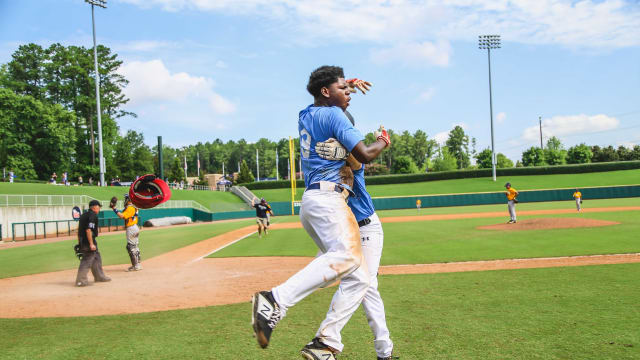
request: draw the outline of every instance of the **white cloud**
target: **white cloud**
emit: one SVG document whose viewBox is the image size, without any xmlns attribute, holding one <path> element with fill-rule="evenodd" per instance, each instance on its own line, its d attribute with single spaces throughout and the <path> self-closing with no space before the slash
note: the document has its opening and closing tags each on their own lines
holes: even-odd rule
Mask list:
<svg viewBox="0 0 640 360">
<path fill-rule="evenodd" d="M 493 33 L 503 34 L 504 40 L 524 43 L 545 44 L 557 44 L 570 47 L 599 48 L 616 48 L 640 45 L 640 6 L 637 1 L 627 0 L 454 0 L 444 2 L 437 0 L 395 0 L 391 1 L 337 0 L 323 0 L 320 6 L 317 0 L 120 0 L 146 8 L 158 6 L 168 11 L 191 9 L 237 15 L 253 15 L 272 20 L 307 42 L 311 39 L 350 42 L 364 40 L 377 44 L 396 44 L 400 38 L 405 43 L 421 43 L 427 39 L 458 39 L 475 41 L 478 34 Z"/>
<path fill-rule="evenodd" d="M 496 123 L 498 124 L 503 124 L 507 117 L 506 113 L 502 112 L 501 112 L 496 115 Z"/>
<path fill-rule="evenodd" d="M 447 140 L 449 135 L 449 131 L 443 131 L 445 132 L 441 132 L 434 135 L 433 138 L 438 144 L 443 145 L 446 141 Z"/>
<path fill-rule="evenodd" d="M 616 129 L 619 125 L 619 120 L 614 117 L 610 117 L 602 114 L 592 115 L 579 114 L 581 115 L 555 116 L 549 119 L 542 119 L 542 129 L 544 137 L 571 135 Z M 539 126 L 533 126 L 525 129 L 522 136 L 527 141 L 531 141 L 539 139 Z"/>
<path fill-rule="evenodd" d="M 435 88 L 431 87 L 426 90 L 420 93 L 417 100 L 419 102 L 426 102 L 431 100 L 435 94 Z"/>
<path fill-rule="evenodd" d="M 198 99 L 205 100 L 212 110 L 219 114 L 227 114 L 235 111 L 235 105 L 228 100 L 213 91 L 214 80 L 203 77 L 193 76 L 185 72 L 172 73 L 167 69 L 162 61 L 157 59 L 145 62 L 137 61 L 125 63 L 118 71 L 129 80 L 129 84 L 124 90 L 126 96 L 130 98 L 132 105 L 138 105 L 150 102 L 165 102 L 184 101 L 188 99 Z"/>
<path fill-rule="evenodd" d="M 379 64 L 384 64 L 392 62 L 397 62 L 412 66 L 429 64 L 427 65 L 448 66 L 452 49 L 450 44 L 446 41 L 441 40 L 436 43 L 427 41 L 419 43 L 402 43 L 386 48 L 372 50 L 371 55 L 372 61 Z"/>
</svg>

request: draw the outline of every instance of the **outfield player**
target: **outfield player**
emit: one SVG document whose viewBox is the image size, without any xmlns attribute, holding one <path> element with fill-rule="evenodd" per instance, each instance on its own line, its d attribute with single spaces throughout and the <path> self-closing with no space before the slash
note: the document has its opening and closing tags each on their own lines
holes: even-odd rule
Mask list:
<svg viewBox="0 0 640 360">
<path fill-rule="evenodd" d="M 261 198 L 260 202 L 256 202 L 257 198 L 252 199 L 253 206 L 256 210 L 256 220 L 258 225 L 258 229 L 259 237 L 261 237 L 263 232 L 266 236 L 268 234 L 269 218 L 269 214 L 273 215 L 272 209 L 268 204 L 264 198 Z"/>
<path fill-rule="evenodd" d="M 112 198 L 111 207 L 114 212 L 119 218 L 124 219 L 125 223 L 127 243 L 126 248 L 132 265 L 126 271 L 138 271 L 142 269 L 139 245 L 139 235 L 138 218 L 139 220 L 138 210 L 132 203 L 128 194 L 124 194 L 124 210 L 120 211 L 115 208 L 115 203 Z"/>
<path fill-rule="evenodd" d="M 579 212 L 581 211 L 582 195 L 578 188 L 576 188 L 574 194 L 573 192 L 573 197 L 576 203 L 577 211 Z"/>
<path fill-rule="evenodd" d="M 507 198 L 508 202 L 508 209 L 510 216 L 509 224 L 515 223 L 517 222 L 516 215 L 516 211 L 515 209 L 517 201 L 518 192 L 515 188 L 514 189 L 508 181 L 505 185 L 506 190 L 505 194 Z"/>
<path fill-rule="evenodd" d="M 421 199 L 417 199 L 416 202 L 416 206 L 418 211 L 418 213 L 421 208 Z"/>
<path fill-rule="evenodd" d="M 360 242 L 358 224 L 345 200 L 354 192 L 346 185 L 341 183 L 340 171 L 346 162 L 326 160 L 319 157 L 315 150 L 315 144 L 334 137 L 362 163 L 368 163 L 377 157 L 391 142 L 386 131 L 381 132 L 374 143 L 368 146 L 363 143 L 363 137 L 350 123 L 343 112 L 349 104 L 351 91 L 345 80 L 342 68 L 331 66 L 323 66 L 312 72 L 306 89 L 314 96 L 314 103 L 301 111 L 299 115 L 300 150 L 306 189 L 302 198 L 300 217 L 303 226 L 320 250 L 319 256 L 285 282 L 269 291 L 257 292 L 253 297 L 252 325 L 259 344 L 263 348 L 267 347 L 273 330 L 289 309 L 317 289 L 326 286 L 348 275 L 353 279 L 338 303 L 334 303 L 336 315 L 318 335 L 300 351 L 306 359 L 332 360 L 341 349 L 341 329 L 358 307 L 365 295 L 370 281 Z"/>
<path fill-rule="evenodd" d="M 384 305 L 378 289 L 377 275 L 383 248 L 384 235 L 381 223 L 375 209 L 371 198 L 365 187 L 364 170 L 364 165 L 357 163 L 349 156 L 348 164 L 353 170 L 354 179 L 353 186 L 354 197 L 349 198 L 348 204 L 358 223 L 363 254 L 370 276 L 370 283 L 362 302 L 363 308 L 374 337 L 374 345 L 378 360 L 388 360 L 395 359 L 392 354 L 393 350 L 393 343 L 390 338 L 390 334 L 387 326 Z M 352 280 L 349 275 L 342 279 L 338 289 L 335 293 L 327 315 L 316 336 L 321 336 L 321 331 L 336 315 L 335 304 L 340 302 Z M 346 150 L 333 138 L 325 142 L 316 144 L 316 152 L 322 157 L 329 160 L 338 160 L 342 157 L 335 158 L 335 154 L 345 154 Z"/>
</svg>

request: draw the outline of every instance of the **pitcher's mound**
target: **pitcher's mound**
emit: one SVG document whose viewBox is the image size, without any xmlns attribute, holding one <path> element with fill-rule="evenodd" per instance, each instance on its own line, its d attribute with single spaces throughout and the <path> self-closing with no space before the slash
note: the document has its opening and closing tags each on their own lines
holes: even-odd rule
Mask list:
<svg viewBox="0 0 640 360">
<path fill-rule="evenodd" d="M 506 223 L 491 225 L 477 227 L 478 229 L 487 230 L 515 231 L 526 230 L 554 229 L 588 227 L 595 227 L 608 226 L 620 224 L 619 222 L 580 218 L 537 218 L 519 221 L 514 224 L 508 224 Z"/>
</svg>

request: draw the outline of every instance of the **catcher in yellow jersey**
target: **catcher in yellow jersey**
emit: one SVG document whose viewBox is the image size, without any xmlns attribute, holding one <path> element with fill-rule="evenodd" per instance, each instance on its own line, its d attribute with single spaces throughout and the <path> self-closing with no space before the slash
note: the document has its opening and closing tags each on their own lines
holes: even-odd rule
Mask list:
<svg viewBox="0 0 640 360">
<path fill-rule="evenodd" d="M 139 239 L 138 214 L 138 210 L 132 203 L 128 194 L 124 194 L 124 210 L 120 211 L 115 208 L 118 199 L 114 196 L 111 200 L 110 206 L 117 216 L 125 221 L 127 244 L 126 248 L 130 258 L 132 266 L 130 266 L 126 271 L 136 271 L 143 270 L 140 261 Z"/>
</svg>

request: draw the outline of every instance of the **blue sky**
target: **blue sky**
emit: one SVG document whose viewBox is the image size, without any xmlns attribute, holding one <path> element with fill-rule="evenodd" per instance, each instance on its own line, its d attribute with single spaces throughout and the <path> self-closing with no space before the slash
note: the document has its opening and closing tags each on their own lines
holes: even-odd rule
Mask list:
<svg viewBox="0 0 640 360">
<path fill-rule="evenodd" d="M 305 89 L 309 73 L 319 65 L 342 65 L 348 77 L 364 78 L 375 84 L 369 95 L 353 95 L 350 109 L 361 132 L 368 132 L 382 124 L 397 131 L 421 129 L 441 142 L 455 125 L 462 125 L 468 134 L 477 139 L 478 151 L 490 145 L 487 53 L 477 48 L 479 34 L 501 34 L 502 48 L 491 52 L 496 150 L 517 161 L 525 148 L 539 144 L 538 117 L 542 116 L 544 137 L 558 136 L 567 147 L 580 143 L 618 146 L 640 144 L 640 3 L 636 1 L 578 1 L 544 0 L 535 1 L 427 0 L 109 0 L 107 9 L 96 8 L 97 42 L 113 49 L 124 62 L 121 71 L 131 82 L 126 91 L 131 101 L 125 108 L 138 114 L 138 119 L 121 119 L 120 128 L 142 131 L 149 145 L 161 134 L 166 145 L 179 146 L 218 139 L 254 141 L 262 137 L 276 140 L 297 134 L 297 112 L 313 101 Z M 90 6 L 81 0 L 0 0 L 0 63 L 6 63 L 19 44 L 34 42 L 46 46 L 54 42 L 92 47 Z"/>
</svg>

